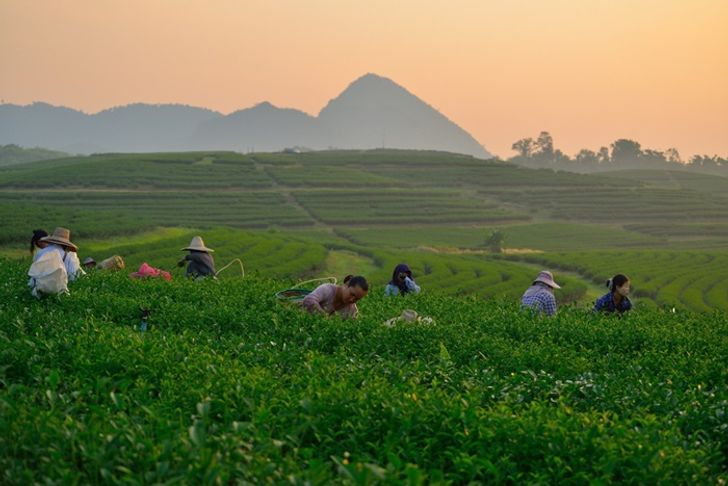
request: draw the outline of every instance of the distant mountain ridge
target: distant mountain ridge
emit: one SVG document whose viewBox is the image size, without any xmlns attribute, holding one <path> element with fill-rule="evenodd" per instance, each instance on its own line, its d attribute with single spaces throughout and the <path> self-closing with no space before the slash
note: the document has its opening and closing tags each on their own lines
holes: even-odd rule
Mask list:
<svg viewBox="0 0 728 486">
<path fill-rule="evenodd" d="M 266 102 L 225 115 L 212 110 L 177 104 L 154 105 L 137 103 L 109 109 L 93 114 L 39 102 L 24 106 L 0 104 L 0 144 L 15 144 L 28 147 L 40 146 L 72 153 L 175 151 L 198 150 L 273 151 L 295 146 L 319 150 L 331 148 L 350 149 L 393 148 L 438 150 L 466 154 L 482 158 L 492 158 L 491 154 L 467 132 L 429 105 L 391 80 L 374 74 L 368 74 L 356 80 L 322 109 L 317 117 L 296 109 L 280 108 Z"/>
</svg>

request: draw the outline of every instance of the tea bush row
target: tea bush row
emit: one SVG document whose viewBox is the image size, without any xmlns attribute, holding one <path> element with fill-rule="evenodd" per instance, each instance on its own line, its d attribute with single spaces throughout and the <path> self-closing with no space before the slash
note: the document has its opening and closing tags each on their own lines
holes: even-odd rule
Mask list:
<svg viewBox="0 0 728 486">
<path fill-rule="evenodd" d="M 24 264 L 4 261 L 0 267 L 0 475 L 4 484 L 105 482 L 110 484 L 268 482 L 301 484 L 450 483 L 594 482 L 723 484 L 728 466 L 728 322 L 723 314 L 636 312 L 621 320 L 568 310 L 554 319 L 534 319 L 511 304 L 428 294 L 406 299 L 383 299 L 379 288 L 361 302 L 359 321 L 320 318 L 278 305 L 273 292 L 289 283 L 258 279 L 195 282 L 131 281 L 123 275 L 93 274 L 71 286 L 72 295 L 35 301 L 25 287 Z M 435 323 L 385 326 L 381 323 L 407 306 L 434 318 Z M 139 307 L 151 308 L 150 330 L 139 333 Z"/>
</svg>

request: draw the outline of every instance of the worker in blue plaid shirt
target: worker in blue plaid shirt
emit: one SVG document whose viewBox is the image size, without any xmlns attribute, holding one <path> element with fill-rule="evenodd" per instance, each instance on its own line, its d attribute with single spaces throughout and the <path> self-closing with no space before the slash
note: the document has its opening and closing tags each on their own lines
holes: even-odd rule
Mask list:
<svg viewBox="0 0 728 486">
<path fill-rule="evenodd" d="M 523 295 L 521 301 L 521 309 L 530 309 L 538 313 L 543 313 L 549 316 L 555 315 L 557 311 L 557 305 L 553 290 L 561 288 L 554 280 L 550 271 L 541 271 L 534 281 L 532 285 Z"/>
</svg>

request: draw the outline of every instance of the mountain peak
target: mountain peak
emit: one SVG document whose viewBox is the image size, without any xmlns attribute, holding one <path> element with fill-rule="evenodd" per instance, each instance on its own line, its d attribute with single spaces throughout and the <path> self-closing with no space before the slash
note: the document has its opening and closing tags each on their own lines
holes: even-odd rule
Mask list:
<svg viewBox="0 0 728 486">
<path fill-rule="evenodd" d="M 364 96 L 369 97 L 373 96 L 378 98 L 392 96 L 400 96 L 404 94 L 412 96 L 407 90 L 392 80 L 388 78 L 372 73 L 367 73 L 349 84 L 347 88 L 335 99 L 338 100 L 350 97 L 355 97 Z"/>
<path fill-rule="evenodd" d="M 263 101 L 259 103 L 258 103 L 252 107 L 252 109 L 261 110 L 273 110 L 278 108 L 268 101 Z"/>
<path fill-rule="evenodd" d="M 336 146 L 344 148 L 361 148 L 386 146 L 400 148 L 423 148 L 470 154 L 479 157 L 487 158 L 491 155 L 469 134 L 433 107 L 400 85 L 388 78 L 372 73 L 368 73 L 352 82 L 340 95 L 330 101 L 320 112 L 318 118 L 321 123 L 339 133 Z"/>
<path fill-rule="evenodd" d="M 394 81 L 389 78 L 379 75 L 375 73 L 368 73 L 361 76 L 352 82 L 350 86 L 361 84 L 371 84 L 375 83 L 382 84 L 388 84 L 398 86 Z"/>
</svg>

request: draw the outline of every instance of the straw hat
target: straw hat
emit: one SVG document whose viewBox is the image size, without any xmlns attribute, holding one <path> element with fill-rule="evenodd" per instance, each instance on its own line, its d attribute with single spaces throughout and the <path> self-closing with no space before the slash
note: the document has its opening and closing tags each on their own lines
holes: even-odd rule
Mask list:
<svg viewBox="0 0 728 486">
<path fill-rule="evenodd" d="M 82 264 L 85 265 L 92 264 L 96 264 L 97 262 L 91 257 L 87 257 L 83 262 Z"/>
<path fill-rule="evenodd" d="M 194 236 L 191 241 L 189 246 L 182 249 L 182 251 L 192 250 L 210 253 L 215 251 L 215 250 L 205 247 L 203 240 L 200 236 Z"/>
<path fill-rule="evenodd" d="M 113 256 L 101 261 L 98 265 L 99 268 L 105 270 L 120 270 L 125 268 L 125 263 L 122 257 L 118 255 Z"/>
<path fill-rule="evenodd" d="M 534 281 L 534 283 L 539 282 L 549 286 L 550 287 L 555 289 L 559 289 L 561 288 L 554 280 L 552 273 L 548 271 L 541 271 L 537 277 Z"/>
<path fill-rule="evenodd" d="M 418 313 L 414 310 L 410 309 L 406 309 L 401 312 L 400 318 L 406 322 L 414 322 L 418 320 Z"/>
<path fill-rule="evenodd" d="M 62 227 L 56 227 L 52 235 L 41 238 L 40 241 L 57 244 L 64 246 L 69 247 L 74 251 L 78 250 L 78 247 L 70 241 L 70 230 Z"/>
<path fill-rule="evenodd" d="M 392 327 L 395 323 L 400 322 L 406 322 L 410 323 L 417 322 L 419 319 L 418 313 L 414 310 L 410 309 L 406 309 L 402 311 L 401 315 L 390 319 L 384 322 L 387 327 Z"/>
</svg>

